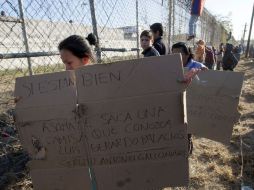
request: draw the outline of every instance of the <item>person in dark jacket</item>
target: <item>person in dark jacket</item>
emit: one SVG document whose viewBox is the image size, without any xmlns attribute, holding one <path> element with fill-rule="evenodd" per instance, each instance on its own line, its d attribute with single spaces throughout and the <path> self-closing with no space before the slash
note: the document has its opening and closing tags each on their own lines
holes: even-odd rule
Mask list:
<svg viewBox="0 0 254 190">
<path fill-rule="evenodd" d="M 140 40 L 141 46 L 143 50 L 142 55 L 143 53 L 144 57 L 156 56 L 160 56 L 159 52 L 153 47 L 152 46 L 152 38 L 153 40 L 152 33 L 150 31 L 146 30 L 145 30 L 141 33 L 140 38 Z"/>
<path fill-rule="evenodd" d="M 226 46 L 225 53 L 223 58 L 223 62 L 222 64 L 223 70 L 228 70 L 233 71 L 238 62 L 237 58 L 234 56 L 233 52 L 234 46 L 231 44 L 227 43 Z"/>
<path fill-rule="evenodd" d="M 159 55 L 166 55 L 166 47 L 164 43 L 162 38 L 163 34 L 163 27 L 161 23 L 155 23 L 150 26 L 151 33 L 152 31 L 154 41 L 153 45 L 156 50 L 161 54 Z"/>
<path fill-rule="evenodd" d="M 206 67 L 207 67 L 212 70 L 213 70 L 216 62 L 215 59 L 215 55 L 213 49 L 212 51 L 212 47 L 207 47 L 206 45 L 205 50 L 205 55 L 206 53 L 205 58 L 205 63 Z"/>
</svg>

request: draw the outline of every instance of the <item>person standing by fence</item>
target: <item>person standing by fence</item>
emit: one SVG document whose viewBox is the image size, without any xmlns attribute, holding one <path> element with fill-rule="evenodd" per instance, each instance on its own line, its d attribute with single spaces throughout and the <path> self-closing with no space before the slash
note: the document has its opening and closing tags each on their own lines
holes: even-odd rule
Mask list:
<svg viewBox="0 0 254 190">
<path fill-rule="evenodd" d="M 190 40 L 196 37 L 196 33 L 197 23 L 199 18 L 202 14 L 204 7 L 205 0 L 192 0 L 191 9 L 191 15 L 189 23 L 189 35 L 187 39 L 188 40 Z"/>
<path fill-rule="evenodd" d="M 160 56 L 159 52 L 153 47 L 152 46 L 152 40 L 153 38 L 151 32 L 147 30 L 145 30 L 141 33 L 140 38 L 140 43 L 143 50 L 142 55 L 143 53 L 144 57 L 156 56 Z"/>
<path fill-rule="evenodd" d="M 223 59 L 223 65 L 222 63 L 223 70 L 228 70 L 233 71 L 238 62 L 237 58 L 234 56 L 233 52 L 234 46 L 231 44 L 227 43 L 226 46 L 225 53 Z"/>
<path fill-rule="evenodd" d="M 166 47 L 164 43 L 162 38 L 163 34 L 164 30 L 163 32 L 163 27 L 161 23 L 155 23 L 150 26 L 151 33 L 152 31 L 154 41 L 153 46 L 160 54 L 161 55 L 166 55 Z"/>
<path fill-rule="evenodd" d="M 222 42 L 219 47 L 219 49 L 217 53 L 217 62 L 216 69 L 219 70 L 220 70 L 221 67 L 224 54 L 224 45 Z"/>
<path fill-rule="evenodd" d="M 206 46 L 205 49 L 205 65 L 211 70 L 213 70 L 215 65 L 215 55 L 213 49 L 212 51 L 212 47 L 210 47 Z"/>
<path fill-rule="evenodd" d="M 199 62 L 203 63 L 205 58 L 205 42 L 203 40 L 199 40 L 197 43 L 197 47 L 195 53 L 195 60 Z"/>
</svg>

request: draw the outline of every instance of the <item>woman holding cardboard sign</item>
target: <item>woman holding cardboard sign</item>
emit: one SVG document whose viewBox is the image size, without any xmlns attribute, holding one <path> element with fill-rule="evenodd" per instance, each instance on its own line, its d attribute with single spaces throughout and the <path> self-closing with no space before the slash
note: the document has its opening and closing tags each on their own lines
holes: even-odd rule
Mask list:
<svg viewBox="0 0 254 190">
<path fill-rule="evenodd" d="M 89 34 L 87 38 L 85 39 L 82 37 L 78 35 L 74 35 L 70 36 L 62 41 L 60 43 L 58 47 L 59 51 L 60 51 L 60 55 L 63 62 L 65 64 L 66 70 L 74 70 L 80 67 L 88 64 L 92 62 L 95 62 L 95 56 L 94 56 L 91 48 L 90 45 L 94 45 L 98 42 L 96 38 L 93 34 Z"/>
<path fill-rule="evenodd" d="M 190 47 L 186 47 L 188 46 L 184 42 L 180 42 L 175 44 L 172 46 L 172 53 L 180 53 L 182 57 L 183 67 L 187 67 L 188 71 L 185 75 L 185 81 L 182 81 L 187 83 L 187 84 L 191 83 L 192 80 L 200 70 L 208 70 L 208 68 L 203 64 L 199 62 L 192 60 L 194 59 L 194 55 L 192 52 Z M 189 154 L 192 154 L 193 147 L 192 136 L 191 134 L 188 134 L 189 148 Z"/>
<path fill-rule="evenodd" d="M 59 46 L 58 47 L 62 61 L 65 64 L 66 70 L 74 70 L 78 68 L 88 64 L 92 62 L 95 62 L 95 57 L 91 48 L 90 45 L 96 45 L 97 41 L 96 36 L 94 36 L 91 32 L 86 39 L 78 35 L 72 35 L 60 42 Z M 95 177 L 91 166 L 89 166 L 89 172 L 91 180 L 92 188 L 92 190 L 96 190 L 97 188 Z"/>
<path fill-rule="evenodd" d="M 192 52 L 191 48 L 187 46 L 184 42 L 178 42 L 172 46 L 172 53 L 180 53 L 182 55 L 183 67 L 187 67 L 190 70 L 194 68 L 195 69 L 207 70 L 207 67 L 203 64 L 199 62 L 195 61 L 194 60 L 194 54 Z"/>
</svg>

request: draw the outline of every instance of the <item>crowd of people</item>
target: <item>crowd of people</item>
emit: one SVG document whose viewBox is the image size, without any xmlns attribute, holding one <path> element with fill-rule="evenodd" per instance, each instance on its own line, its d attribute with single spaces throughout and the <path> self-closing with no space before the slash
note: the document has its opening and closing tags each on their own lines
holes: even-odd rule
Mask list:
<svg viewBox="0 0 254 190">
<path fill-rule="evenodd" d="M 160 56 L 165 55 L 171 53 L 179 53 L 182 55 L 183 65 L 184 67 L 201 69 L 222 70 L 220 69 L 233 71 L 240 59 L 240 57 L 243 52 L 243 48 L 241 45 L 235 46 L 230 43 L 223 44 L 222 42 L 216 49 L 214 46 L 209 45 L 203 40 L 198 40 L 195 46 L 191 48 L 184 42 L 179 42 L 174 44 L 168 51 L 162 37 L 163 35 L 163 27 L 161 23 L 155 23 L 150 26 L 150 30 L 145 30 L 141 32 L 140 39 L 140 43 L 143 50 L 141 54 L 145 57 L 156 56 Z M 73 35 L 67 38 L 60 43 L 58 49 L 59 47 L 60 54 L 64 64 L 66 65 L 66 69 L 69 70 L 75 69 L 80 66 L 88 64 L 90 62 L 97 62 L 92 51 L 91 45 L 96 45 L 97 41 L 95 36 L 90 33 L 86 39 L 82 37 L 77 35 Z M 69 61 L 70 58 L 74 61 Z M 81 61 L 78 64 L 78 60 Z"/>
<path fill-rule="evenodd" d="M 243 52 L 243 48 L 241 45 L 237 46 L 233 46 L 231 43 L 221 44 L 216 48 L 213 46 L 208 46 L 204 40 L 198 40 L 194 48 L 189 48 L 185 42 L 179 42 L 173 45 L 172 48 L 169 52 L 174 53 L 181 53 L 183 58 L 183 65 L 188 67 L 190 64 L 195 62 L 195 65 L 202 65 L 197 68 L 204 67 L 204 66 L 209 69 L 216 70 L 228 70 L 233 71 L 240 59 L 240 57 Z M 146 30 L 141 33 L 140 38 L 141 46 L 143 50 L 142 55 L 143 53 L 144 57 L 165 55 L 167 54 L 166 47 L 162 40 L 163 30 L 163 26 L 159 23 L 155 23 L 150 26 L 150 31 Z M 185 63 L 184 59 L 185 55 L 189 56 L 188 62 Z M 178 50 L 176 52 L 176 46 Z"/>
<path fill-rule="evenodd" d="M 195 60 L 205 64 L 209 69 L 218 70 L 222 70 L 220 69 L 233 71 L 240 59 L 242 52 L 243 54 L 243 49 L 242 45 L 234 46 L 234 45 L 230 43 L 226 43 L 226 44 L 221 43 L 217 49 L 213 46 L 208 46 L 203 40 L 199 40 L 196 45 L 197 45 L 195 49 L 196 49 L 195 54 Z"/>
</svg>

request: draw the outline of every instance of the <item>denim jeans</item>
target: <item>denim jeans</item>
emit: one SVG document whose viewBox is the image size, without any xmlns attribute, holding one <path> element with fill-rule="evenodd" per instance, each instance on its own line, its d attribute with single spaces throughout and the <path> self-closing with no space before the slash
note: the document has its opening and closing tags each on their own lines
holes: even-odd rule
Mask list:
<svg viewBox="0 0 254 190">
<path fill-rule="evenodd" d="M 192 35 L 196 36 L 197 20 L 198 22 L 199 16 L 197 15 L 191 15 L 189 23 L 189 35 Z"/>
</svg>

